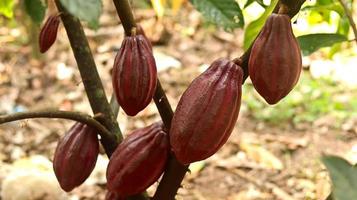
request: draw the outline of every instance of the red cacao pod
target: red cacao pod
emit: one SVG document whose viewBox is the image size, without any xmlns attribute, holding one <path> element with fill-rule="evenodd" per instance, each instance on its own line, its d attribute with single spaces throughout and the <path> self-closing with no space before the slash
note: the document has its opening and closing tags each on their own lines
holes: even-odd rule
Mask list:
<svg viewBox="0 0 357 200">
<path fill-rule="evenodd" d="M 186 164 L 205 159 L 216 153 L 221 146 L 226 142 L 232 131 L 238 116 L 241 102 L 241 89 L 243 74 L 242 69 L 237 65 L 226 59 L 219 59 L 212 63 L 208 69 L 194 80 L 183 94 L 179 102 L 173 117 L 170 133 L 170 143 L 176 157 L 181 164 Z"/>
<path fill-rule="evenodd" d="M 112 74 L 112 82 L 114 91 L 118 102 L 125 112 L 130 116 L 134 116 L 149 104 L 154 94 L 157 83 L 157 73 L 155 61 L 149 44 L 143 35 L 135 35 L 133 36 L 129 36 L 125 38 L 119 51 L 115 59 Z"/>
<path fill-rule="evenodd" d="M 60 21 L 60 18 L 58 14 L 54 15 L 50 15 L 47 19 L 44 25 L 41 29 L 39 37 L 39 43 L 40 51 L 41 53 L 45 53 L 53 44 L 56 41 L 58 29 Z"/>
<path fill-rule="evenodd" d="M 117 148 L 110 159 L 107 170 L 107 184 L 108 190 L 114 192 L 121 197 L 125 197 L 142 192 L 156 181 L 163 172 L 168 158 L 169 150 L 169 142 L 168 135 L 164 132 L 162 123 L 155 123 L 153 125 L 140 129 L 134 131 L 126 138 L 123 141 Z"/>
<path fill-rule="evenodd" d="M 80 185 L 85 181 L 94 169 L 99 151 L 99 142 L 97 136 L 97 130 L 85 124 L 77 122 L 71 128 L 66 134 L 58 143 L 54 156 L 53 165 L 54 171 L 62 189 L 68 192 Z"/>
<path fill-rule="evenodd" d="M 270 104 L 275 104 L 287 95 L 294 87 L 298 81 L 302 68 L 302 59 L 299 45 L 292 31 L 291 22 L 288 15 L 280 14 L 272 14 L 267 20 L 261 32 L 253 44 L 249 60 L 249 74 L 253 84 L 258 93 Z"/>
</svg>

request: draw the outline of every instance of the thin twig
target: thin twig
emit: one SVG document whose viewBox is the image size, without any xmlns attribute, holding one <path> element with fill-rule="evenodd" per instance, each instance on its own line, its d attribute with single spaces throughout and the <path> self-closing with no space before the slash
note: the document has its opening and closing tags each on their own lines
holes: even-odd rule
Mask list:
<svg viewBox="0 0 357 200">
<path fill-rule="evenodd" d="M 352 12 L 349 9 L 345 1 L 343 0 L 339 0 L 339 1 L 342 6 L 349 21 L 350 25 L 352 28 L 355 38 L 356 44 L 357 42 L 357 29 L 356 25 L 352 16 Z"/>
<path fill-rule="evenodd" d="M 21 112 L 12 114 L 4 115 L 0 116 L 0 124 L 21 120 L 35 118 L 52 118 L 67 119 L 77 121 L 83 123 L 84 123 L 97 129 L 102 138 L 105 138 L 110 136 L 111 134 L 104 126 L 92 117 L 86 114 L 85 114 L 78 112 L 65 111 L 53 110 L 39 110 L 37 111 Z"/>
<path fill-rule="evenodd" d="M 170 130 L 171 122 L 173 115 L 173 111 L 165 93 L 159 80 L 158 79 L 157 86 L 157 87 L 153 98 L 155 102 L 157 108 L 165 126 L 168 132 Z"/>
<path fill-rule="evenodd" d="M 302 4 L 303 4 L 307 1 L 305 0 L 280 0 L 279 5 L 277 6 L 280 6 L 280 4 L 283 4 L 287 6 L 288 8 L 288 12 L 287 14 L 292 18 L 300 11 Z M 280 7 L 276 7 L 274 11 L 274 13 L 277 13 Z"/>
<path fill-rule="evenodd" d="M 129 36 L 131 35 L 131 31 L 133 27 L 136 27 L 136 25 L 134 17 L 130 4 L 128 0 L 113 0 L 114 3 L 117 11 L 117 13 L 120 19 L 126 35 Z"/>
</svg>

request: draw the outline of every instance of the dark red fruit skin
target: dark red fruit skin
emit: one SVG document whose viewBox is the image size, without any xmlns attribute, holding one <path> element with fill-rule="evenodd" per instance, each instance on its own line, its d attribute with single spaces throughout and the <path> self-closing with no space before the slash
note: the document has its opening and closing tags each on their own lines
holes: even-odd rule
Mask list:
<svg viewBox="0 0 357 200">
<path fill-rule="evenodd" d="M 114 91 L 118 102 L 128 116 L 134 116 L 141 111 L 150 103 L 155 91 L 157 83 L 157 73 L 156 64 L 149 44 L 143 35 L 136 35 L 134 36 L 129 36 L 125 38 L 119 51 L 115 59 L 112 74 L 112 82 Z"/>
<path fill-rule="evenodd" d="M 302 68 L 302 59 L 299 45 L 293 33 L 289 16 L 282 14 L 272 14 L 267 20 L 260 34 L 257 38 L 253 45 L 249 60 L 248 69 L 249 67 L 249 74 L 253 84 L 258 93 L 270 104 L 276 104 L 290 92 L 298 82 Z"/>
<path fill-rule="evenodd" d="M 87 125 L 77 122 L 71 128 L 66 134 L 58 143 L 54 156 L 53 165 L 54 171 L 62 189 L 67 192 L 71 191 L 76 187 L 82 184 L 88 177 L 94 169 L 99 151 L 99 142 L 97 136 L 97 130 Z"/>
<path fill-rule="evenodd" d="M 56 41 L 58 29 L 60 21 L 60 19 L 59 15 L 52 15 L 48 17 L 44 25 L 41 29 L 39 37 L 39 43 L 40 51 L 41 53 L 45 53 L 53 44 Z"/>
<path fill-rule="evenodd" d="M 125 198 L 121 197 L 119 197 L 116 193 L 109 191 L 107 191 L 105 198 L 105 200 L 125 200 Z"/>
<path fill-rule="evenodd" d="M 219 150 L 225 143 L 229 137 L 235 125 L 239 112 L 241 101 L 241 88 L 243 76 L 243 71 L 239 66 L 226 59 L 218 59 L 203 73 L 194 80 L 183 94 L 179 102 L 173 117 L 170 132 L 170 141 L 171 147 L 178 161 L 185 165 L 190 163 L 208 158 Z"/>
<path fill-rule="evenodd" d="M 150 49 L 152 52 L 152 46 L 151 42 L 147 36 L 146 35 L 144 30 L 141 25 L 137 24 L 136 29 L 137 27 L 137 34 L 142 35 L 143 35 L 145 39 L 146 39 L 148 44 L 149 44 Z"/>
<path fill-rule="evenodd" d="M 163 172 L 168 158 L 169 150 L 170 149 L 168 135 L 164 132 L 162 123 L 155 123 L 156 124 L 140 129 L 134 131 L 126 138 L 123 141 L 117 148 L 110 159 L 107 170 L 107 189 L 121 197 L 125 197 L 143 192 L 147 188 L 157 180 Z"/>
</svg>

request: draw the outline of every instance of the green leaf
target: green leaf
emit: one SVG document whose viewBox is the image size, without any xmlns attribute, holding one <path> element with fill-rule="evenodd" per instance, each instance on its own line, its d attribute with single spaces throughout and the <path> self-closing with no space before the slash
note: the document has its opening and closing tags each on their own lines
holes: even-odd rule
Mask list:
<svg viewBox="0 0 357 200">
<path fill-rule="evenodd" d="M 5 17 L 12 18 L 13 16 L 13 8 L 14 4 L 13 0 L 1 0 L 0 3 L 0 14 L 4 15 Z"/>
<path fill-rule="evenodd" d="M 302 51 L 305 56 L 310 54 L 323 47 L 329 47 L 336 43 L 347 41 L 347 38 L 343 35 L 332 33 L 321 33 L 317 34 L 311 34 L 300 36 L 297 39 L 300 45 L 300 47 Z"/>
<path fill-rule="evenodd" d="M 68 12 L 77 17 L 81 20 L 88 22 L 89 26 L 92 28 L 97 28 L 99 23 L 99 18 L 102 11 L 102 4 L 101 0 L 60 0 L 60 1 L 64 7 L 68 10 Z"/>
<path fill-rule="evenodd" d="M 333 3 L 333 0 L 317 0 L 316 4 L 319 5 L 327 5 Z"/>
<path fill-rule="evenodd" d="M 332 4 L 322 5 L 307 6 L 302 9 L 302 11 L 307 11 L 307 10 L 312 11 L 321 12 L 319 13 L 324 12 L 329 13 L 330 11 L 334 11 L 340 15 L 340 16 L 344 16 L 344 10 L 342 6 L 338 3 L 330 3 Z"/>
<path fill-rule="evenodd" d="M 262 6 L 262 7 L 266 7 L 263 1 L 264 0 L 248 0 L 244 6 L 244 8 L 248 7 L 249 5 L 255 2 L 256 2 Z"/>
<path fill-rule="evenodd" d="M 264 25 L 266 20 L 270 14 L 271 14 L 275 7 L 278 1 L 279 0 L 272 0 L 271 4 L 267 7 L 265 11 L 257 20 L 253 21 L 249 24 L 245 30 L 244 37 L 244 44 L 243 46 L 246 51 L 253 42 L 257 36 Z"/>
<path fill-rule="evenodd" d="M 231 30 L 235 28 L 239 28 L 244 26 L 244 18 L 241 10 L 238 4 L 235 0 L 191 0 L 191 3 L 195 6 L 198 11 L 200 11 L 207 21 L 216 25 L 222 27 L 227 30 Z"/>
<path fill-rule="evenodd" d="M 335 156 L 325 156 L 321 159 L 327 168 L 330 174 L 331 179 L 333 183 L 333 191 L 332 189 L 333 196 L 335 200 L 348 200 L 357 199 L 357 165 L 353 166 L 345 160 L 342 158 Z"/>
<path fill-rule="evenodd" d="M 41 1 L 42 0 L 25 0 L 24 2 L 24 6 L 27 13 L 31 18 L 34 22 L 40 24 L 42 21 L 45 15 L 46 8 Z"/>
</svg>

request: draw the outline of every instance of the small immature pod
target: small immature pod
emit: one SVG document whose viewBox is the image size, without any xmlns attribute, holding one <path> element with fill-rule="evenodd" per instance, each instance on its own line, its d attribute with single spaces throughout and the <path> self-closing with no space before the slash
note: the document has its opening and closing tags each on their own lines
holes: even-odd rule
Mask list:
<svg viewBox="0 0 357 200">
<path fill-rule="evenodd" d="M 40 51 L 41 53 L 45 53 L 54 43 L 56 41 L 58 29 L 60 21 L 60 16 L 57 14 L 53 15 L 50 15 L 47 19 L 45 23 L 41 29 L 39 37 L 39 43 Z"/>
</svg>

